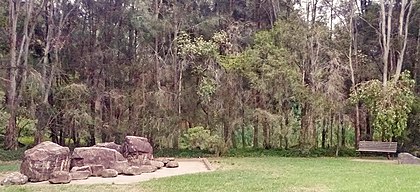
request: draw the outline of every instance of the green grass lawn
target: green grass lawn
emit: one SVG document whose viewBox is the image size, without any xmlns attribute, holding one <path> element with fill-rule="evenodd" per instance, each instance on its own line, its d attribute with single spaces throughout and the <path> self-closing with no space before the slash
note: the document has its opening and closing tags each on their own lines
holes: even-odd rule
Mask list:
<svg viewBox="0 0 420 192">
<path fill-rule="evenodd" d="M 87 186 L 83 185 L 43 186 L 24 186 L 0 187 L 0 191 L 72 191 L 76 192 L 93 191 L 119 191 L 123 192 L 146 191 L 242 191 L 382 191 L 420 191 L 420 166 L 390 164 L 386 163 L 356 162 L 346 158 L 289 158 L 268 157 L 264 158 L 230 158 L 214 159 L 210 161 L 219 169 L 214 172 L 179 176 L 153 180 L 141 183 L 129 185 L 91 185 Z"/>
</svg>

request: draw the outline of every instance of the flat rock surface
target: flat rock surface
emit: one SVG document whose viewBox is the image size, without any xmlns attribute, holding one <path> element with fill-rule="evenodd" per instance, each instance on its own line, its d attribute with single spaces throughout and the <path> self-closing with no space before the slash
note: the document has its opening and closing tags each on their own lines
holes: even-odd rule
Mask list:
<svg viewBox="0 0 420 192">
<path fill-rule="evenodd" d="M 174 176 L 188 174 L 203 172 L 208 172 L 212 171 L 208 169 L 202 159 L 190 159 L 188 160 L 178 160 L 179 166 L 178 168 L 166 168 L 164 167 L 152 173 L 144 173 L 140 175 L 133 176 L 119 175 L 113 178 L 90 177 L 85 180 L 74 180 L 69 184 L 128 184 L 140 182 L 158 178 Z M 50 184 L 47 182 L 38 182 L 36 183 L 28 183 L 29 185 Z"/>
</svg>

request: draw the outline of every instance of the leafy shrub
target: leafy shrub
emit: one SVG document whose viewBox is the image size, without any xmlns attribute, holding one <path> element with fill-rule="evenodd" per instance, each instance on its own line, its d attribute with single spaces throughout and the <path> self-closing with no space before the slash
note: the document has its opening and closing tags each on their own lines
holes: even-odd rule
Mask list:
<svg viewBox="0 0 420 192">
<path fill-rule="evenodd" d="M 0 161 L 8 161 L 21 160 L 23 157 L 24 151 L 27 149 L 25 148 L 20 148 L 17 150 L 8 150 L 0 149 Z"/>
<path fill-rule="evenodd" d="M 243 149 L 230 149 L 227 154 L 227 156 L 232 157 L 263 157 L 267 156 L 286 157 L 332 157 L 336 155 L 336 148 L 322 149 L 324 148 L 311 149 L 304 151 L 297 148 L 285 149 L 262 149 L 248 148 Z M 343 157 L 352 157 L 357 155 L 357 153 L 354 149 L 346 148 L 340 148 L 338 152 L 338 156 Z"/>
<path fill-rule="evenodd" d="M 373 119 L 372 126 L 375 130 L 376 135 L 373 136 L 378 140 L 381 138 L 390 141 L 395 137 L 398 137 L 402 135 L 407 127 L 408 118 L 412 108 L 411 108 L 415 98 L 414 89 L 415 81 L 410 76 L 409 72 L 405 70 L 398 79 L 392 78 L 385 86 L 378 80 L 372 80 L 365 82 L 359 83 L 351 94 L 350 99 L 354 104 L 361 102 L 366 106 L 370 114 Z"/>
<path fill-rule="evenodd" d="M 214 154 L 207 150 L 201 150 L 195 149 L 191 150 L 187 149 L 172 149 L 167 148 L 163 149 L 159 149 L 154 151 L 154 156 L 159 157 L 174 157 L 191 158 L 210 157 L 214 156 Z"/>
<path fill-rule="evenodd" d="M 213 153 L 220 154 L 224 152 L 224 144 L 221 138 L 217 135 L 212 135 L 210 131 L 201 126 L 197 126 L 199 127 L 194 127 L 187 130 L 187 133 L 182 136 L 181 141 L 181 147 L 185 149 L 194 150 L 192 149 L 201 150 L 207 150 Z"/>
</svg>

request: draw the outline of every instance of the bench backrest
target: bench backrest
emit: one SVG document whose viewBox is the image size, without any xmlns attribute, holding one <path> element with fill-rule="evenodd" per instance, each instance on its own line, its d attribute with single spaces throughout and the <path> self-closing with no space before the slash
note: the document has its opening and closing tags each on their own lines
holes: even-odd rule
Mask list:
<svg viewBox="0 0 420 192">
<path fill-rule="evenodd" d="M 395 153 L 397 149 L 397 142 L 386 142 L 368 141 L 360 141 L 359 143 L 359 147 L 358 151 L 375 152 L 382 152 Z"/>
</svg>

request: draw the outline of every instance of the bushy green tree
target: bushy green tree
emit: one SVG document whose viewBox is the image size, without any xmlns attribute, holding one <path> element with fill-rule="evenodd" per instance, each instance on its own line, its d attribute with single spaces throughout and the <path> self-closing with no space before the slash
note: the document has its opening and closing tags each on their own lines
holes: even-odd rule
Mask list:
<svg viewBox="0 0 420 192">
<path fill-rule="evenodd" d="M 186 148 L 191 150 L 193 149 L 208 150 L 211 152 L 218 153 L 222 151 L 223 149 L 223 142 L 219 136 L 214 134 L 211 134 L 210 130 L 206 129 L 201 126 L 197 126 L 199 127 L 194 127 L 187 130 L 187 134 L 186 132 L 181 139 L 182 139 L 181 143 L 183 148 Z"/>
<path fill-rule="evenodd" d="M 391 141 L 393 137 L 401 136 L 407 127 L 407 122 L 410 111 L 415 98 L 413 89 L 416 82 L 410 77 L 410 72 L 406 71 L 401 74 L 399 79 L 394 78 L 384 86 L 381 81 L 375 79 L 365 82 L 359 83 L 351 94 L 350 98 L 353 103 L 362 102 L 367 108 L 370 114 L 373 119 L 372 126 L 376 132 L 376 136 L 380 135 L 382 140 L 386 140 Z"/>
</svg>

